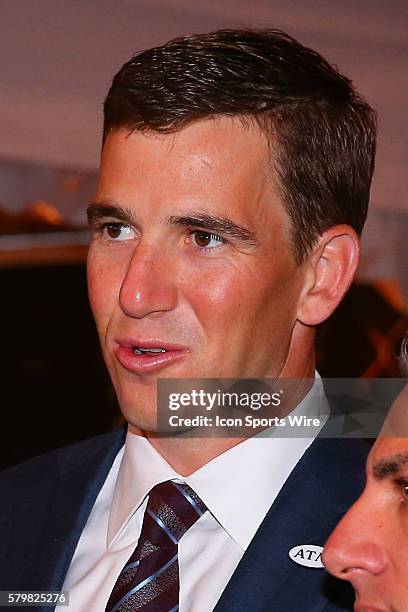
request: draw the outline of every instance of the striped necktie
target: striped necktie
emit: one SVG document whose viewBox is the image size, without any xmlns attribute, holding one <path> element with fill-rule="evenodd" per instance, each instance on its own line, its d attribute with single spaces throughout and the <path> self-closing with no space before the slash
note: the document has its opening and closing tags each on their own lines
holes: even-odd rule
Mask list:
<svg viewBox="0 0 408 612">
<path fill-rule="evenodd" d="M 178 542 L 184 534 L 206 510 L 206 506 L 188 485 L 168 481 L 157 485 L 151 490 L 143 521 L 141 533 L 136 548 L 119 575 L 108 601 L 105 612 L 176 612 L 179 606 L 179 587 Z"/>
</svg>

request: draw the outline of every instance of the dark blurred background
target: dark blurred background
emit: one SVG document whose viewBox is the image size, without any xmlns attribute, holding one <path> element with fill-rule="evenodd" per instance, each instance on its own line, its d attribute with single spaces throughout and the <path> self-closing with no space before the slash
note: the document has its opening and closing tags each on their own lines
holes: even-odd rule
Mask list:
<svg viewBox="0 0 408 612">
<path fill-rule="evenodd" d="M 363 241 L 363 256 L 357 279 L 337 312 L 318 332 L 318 368 L 323 377 L 398 377 L 397 355 L 403 334 L 408 326 L 408 261 L 406 239 L 408 232 L 408 123 L 405 116 L 408 103 L 408 44 L 407 40 L 408 4 L 403 0 L 349 0 L 344 2 L 320 0 L 310 3 L 282 0 L 228 0 L 220 4 L 207 0 L 195 4 L 187 0 L 58 0 L 3 0 L 0 4 L 0 226 L 0 265 L 2 326 L 0 467 L 10 465 L 52 448 L 108 430 L 121 419 L 102 358 L 86 295 L 85 261 L 88 239 L 83 213 L 95 189 L 101 134 L 102 102 L 114 72 L 135 52 L 181 34 L 235 26 L 265 26 L 281 28 L 318 50 L 345 72 L 380 113 L 379 148 L 370 211 Z"/>
</svg>

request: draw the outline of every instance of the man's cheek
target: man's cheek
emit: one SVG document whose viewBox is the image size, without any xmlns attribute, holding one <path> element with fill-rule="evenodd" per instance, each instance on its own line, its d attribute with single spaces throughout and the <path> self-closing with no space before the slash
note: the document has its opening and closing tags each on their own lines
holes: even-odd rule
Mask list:
<svg viewBox="0 0 408 612">
<path fill-rule="evenodd" d="M 229 337 L 242 329 L 243 321 L 247 320 L 250 313 L 250 306 L 256 298 L 251 290 L 245 290 L 237 278 L 226 275 L 224 277 L 206 278 L 190 287 L 188 294 L 186 298 L 202 328 L 207 339 L 213 336 L 218 337 L 227 335 Z"/>
<path fill-rule="evenodd" d="M 243 295 L 246 293 L 243 289 L 243 284 L 239 274 L 233 269 L 220 268 L 211 273 L 204 275 L 195 283 L 194 292 L 201 301 L 205 301 L 207 305 L 214 307 L 222 308 L 228 311 L 234 303 L 241 300 Z"/>
<path fill-rule="evenodd" d="M 112 266 L 105 266 L 97 263 L 88 265 L 88 292 L 91 308 L 96 318 L 109 315 L 119 303 L 121 283 L 121 279 Z"/>
</svg>

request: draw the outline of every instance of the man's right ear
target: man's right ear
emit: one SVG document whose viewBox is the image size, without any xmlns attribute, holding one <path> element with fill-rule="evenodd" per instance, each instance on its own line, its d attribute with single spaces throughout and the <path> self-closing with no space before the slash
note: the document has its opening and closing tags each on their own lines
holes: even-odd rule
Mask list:
<svg viewBox="0 0 408 612">
<path fill-rule="evenodd" d="M 315 326 L 326 320 L 336 308 L 347 291 L 354 277 L 359 262 L 360 252 L 360 243 L 359 238 L 354 229 L 347 225 L 337 225 L 324 232 L 304 263 L 305 269 L 305 282 L 300 298 L 297 311 L 297 319 L 305 325 Z"/>
</svg>

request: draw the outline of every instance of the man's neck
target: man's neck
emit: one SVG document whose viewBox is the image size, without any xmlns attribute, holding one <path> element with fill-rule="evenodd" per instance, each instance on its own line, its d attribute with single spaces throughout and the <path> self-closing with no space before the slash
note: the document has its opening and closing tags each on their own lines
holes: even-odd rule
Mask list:
<svg viewBox="0 0 408 612">
<path fill-rule="evenodd" d="M 235 446 L 245 441 L 249 437 L 205 437 L 203 433 L 202 437 L 168 436 L 161 436 L 155 432 L 144 432 L 129 423 L 129 432 L 146 437 L 152 445 L 173 468 L 177 472 L 183 476 L 188 476 L 213 459 Z M 287 404 L 286 414 L 292 411 L 300 402 L 313 384 L 315 368 L 314 359 L 303 363 L 301 368 L 283 368 L 278 378 L 298 380 L 300 384 L 292 390 L 292 399 Z M 258 432 L 254 431 L 252 435 Z"/>
</svg>

